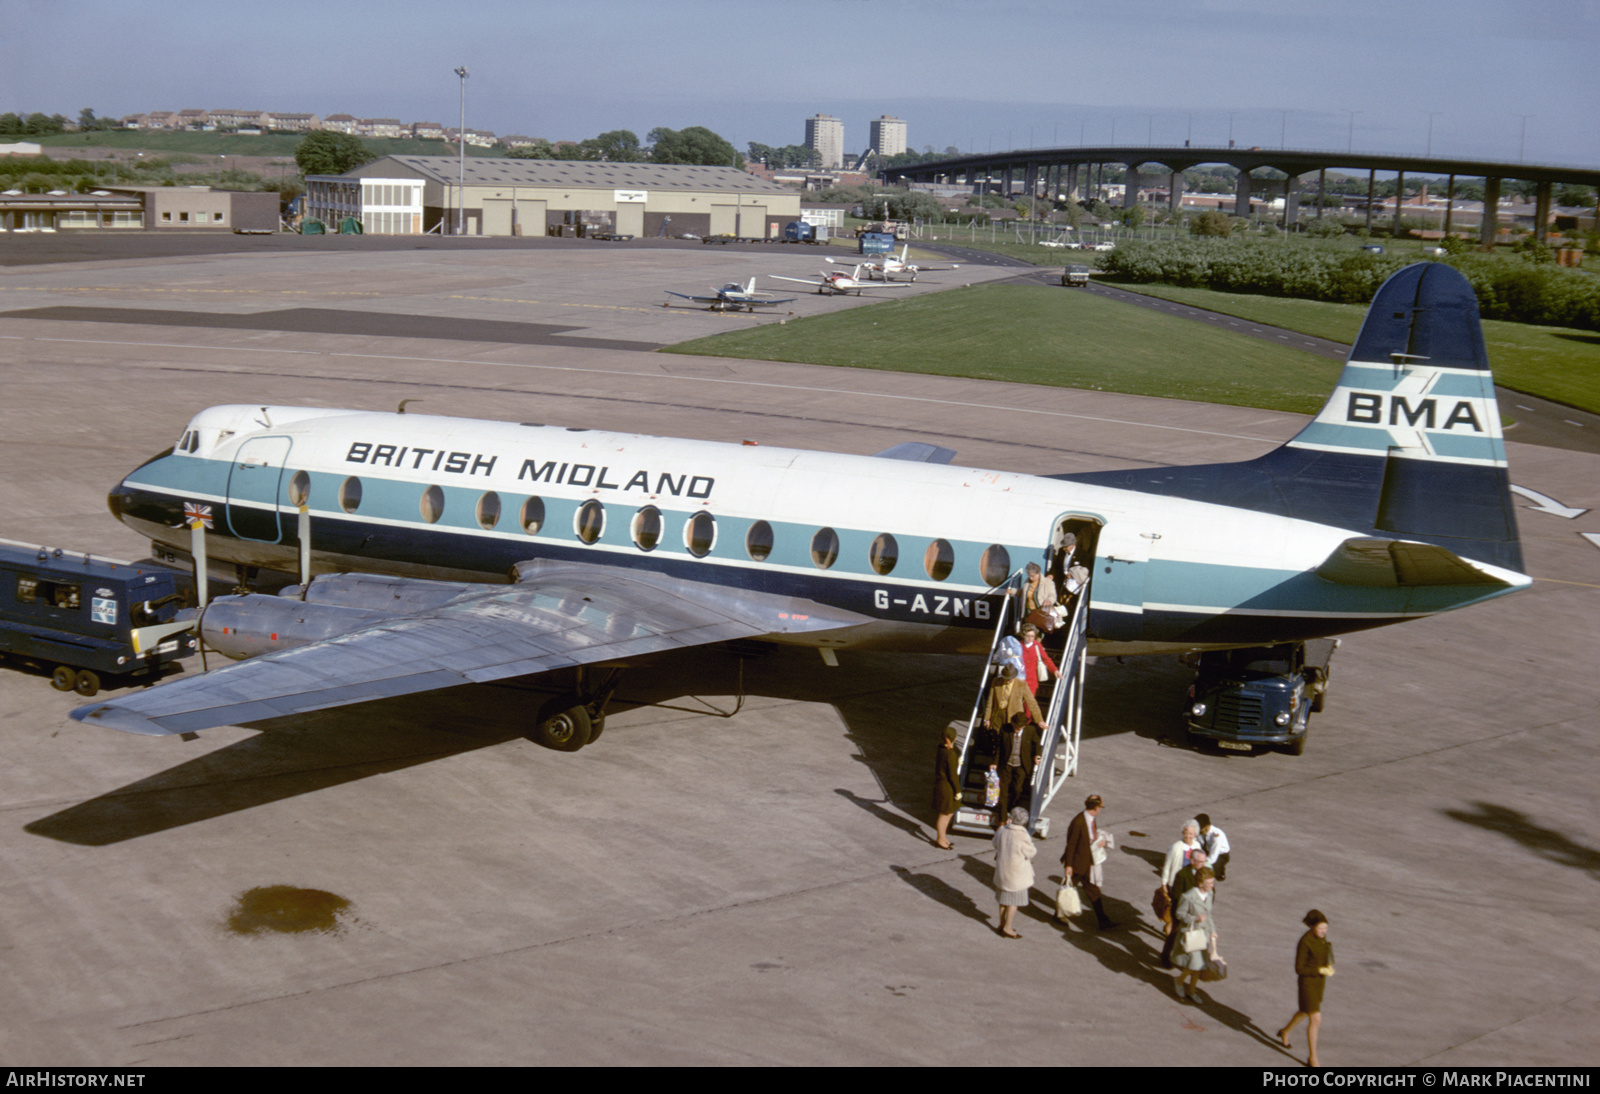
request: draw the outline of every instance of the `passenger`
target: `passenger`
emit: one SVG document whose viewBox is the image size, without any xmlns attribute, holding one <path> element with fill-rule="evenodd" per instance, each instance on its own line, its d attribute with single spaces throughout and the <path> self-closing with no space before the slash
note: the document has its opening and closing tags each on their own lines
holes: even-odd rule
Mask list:
<svg viewBox="0 0 1600 1094">
<path fill-rule="evenodd" d="M 1302 920 L 1308 929 L 1296 946 L 1295 969 L 1298 980 L 1298 1010 L 1277 1034 L 1278 1041 L 1286 1048 L 1290 1047 L 1288 1036 L 1303 1018 L 1308 1020 L 1309 1067 L 1320 1066 L 1318 1055 L 1318 1039 L 1320 1027 L 1320 1008 L 1326 981 L 1335 972 L 1332 944 L 1326 940 L 1329 925 L 1326 916 L 1317 909 L 1311 909 Z"/>
<path fill-rule="evenodd" d="M 1017 674 L 1022 674 L 1024 670 L 1021 642 L 1015 636 L 1005 635 L 995 647 L 991 659 L 991 664 L 1002 669 L 1008 666 L 1014 668 Z"/>
<path fill-rule="evenodd" d="M 1038 628 L 1030 623 L 1023 626 L 1020 646 L 1023 671 L 1029 692 L 1036 697 L 1042 681 L 1050 678 L 1051 671 L 1059 676 L 1060 670 L 1043 646 Z"/>
<path fill-rule="evenodd" d="M 1176 989 L 1179 999 L 1189 1002 L 1198 1001 L 1198 978 L 1208 965 L 1218 960 L 1216 948 L 1218 935 L 1214 915 L 1214 874 L 1208 867 L 1198 870 L 1198 884 L 1186 892 L 1176 909 L 1175 918 L 1183 938 L 1181 953 L 1175 963 L 1180 970 Z"/>
<path fill-rule="evenodd" d="M 1226 835 L 1221 829 L 1212 824 L 1209 815 L 1200 812 L 1195 818 L 1199 827 L 1198 838 L 1199 842 L 1206 852 L 1208 862 L 1211 866 L 1219 883 L 1225 881 L 1225 872 L 1231 853 L 1230 845 Z"/>
<path fill-rule="evenodd" d="M 1029 892 L 1035 879 L 1031 860 L 1036 856 L 1036 848 L 1026 828 L 1028 810 L 1018 807 L 1010 811 L 1007 823 L 998 830 L 994 838 L 995 870 L 995 886 L 998 894 L 999 914 L 998 932 L 1006 938 L 1021 938 L 1013 926 L 1016 909 L 1029 903 Z"/>
<path fill-rule="evenodd" d="M 1190 855 L 1198 846 L 1198 824 L 1194 819 L 1185 822 L 1181 830 L 1181 839 L 1169 848 L 1161 873 L 1161 890 L 1169 910 L 1167 921 L 1168 939 L 1163 951 L 1162 966 L 1168 968 L 1172 944 L 1172 933 L 1176 919 L 1176 904 L 1172 897 L 1171 885 L 1180 870 L 1189 863 Z"/>
<path fill-rule="evenodd" d="M 960 795 L 960 788 L 958 778 L 959 754 L 954 746 L 958 728 L 953 724 L 946 727 L 942 742 L 936 753 L 935 782 L 933 805 L 936 816 L 936 832 L 935 845 L 941 849 L 954 849 L 947 837 L 948 827 L 956 810 Z"/>
<path fill-rule="evenodd" d="M 1029 562 L 1026 568 L 1026 580 L 1023 586 L 1023 598 L 1022 615 L 1027 624 L 1032 624 L 1047 633 L 1059 626 L 1059 617 L 1056 611 L 1058 596 L 1055 580 L 1043 574 L 1037 563 Z"/>
<path fill-rule="evenodd" d="M 1175 912 L 1185 894 L 1197 884 L 1199 870 L 1207 865 L 1207 857 L 1203 851 L 1197 847 L 1190 855 L 1190 862 L 1179 870 L 1168 887 L 1168 906 Z M 1163 968 L 1172 967 L 1172 956 L 1178 933 L 1175 913 L 1173 918 L 1173 928 L 1168 934 L 1161 956 L 1161 964 Z"/>
<path fill-rule="evenodd" d="M 1062 859 L 1064 870 L 1064 884 L 1080 886 L 1086 900 L 1094 909 L 1100 931 L 1116 927 L 1103 908 L 1103 864 L 1113 843 L 1111 835 L 1100 830 L 1097 819 L 1103 807 L 1103 799 L 1098 795 L 1091 795 L 1084 801 L 1084 810 L 1070 822 L 1067 834 L 1066 846 Z"/>
<path fill-rule="evenodd" d="M 1009 725 L 1014 715 L 1021 713 L 1027 714 L 1035 723 L 1043 724 L 1044 718 L 1036 700 L 1023 680 L 1019 679 L 1020 668 L 1008 664 L 1000 670 L 1000 680 L 992 686 L 982 722 L 984 727 L 1002 728 Z"/>
<path fill-rule="evenodd" d="M 1001 734 L 998 762 L 990 765 L 990 770 L 998 772 L 1001 784 L 999 815 L 1009 815 L 1013 807 L 1031 805 L 1031 788 L 1034 772 L 1041 750 L 1041 742 L 1038 727 L 1030 722 L 1025 714 L 1019 713 L 1012 716 L 1006 731 Z"/>
</svg>

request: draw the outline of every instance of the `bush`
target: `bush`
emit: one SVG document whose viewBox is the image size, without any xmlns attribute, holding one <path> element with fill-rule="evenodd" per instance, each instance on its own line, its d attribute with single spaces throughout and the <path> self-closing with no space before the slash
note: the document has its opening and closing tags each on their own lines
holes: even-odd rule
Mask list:
<svg viewBox="0 0 1600 1094">
<path fill-rule="evenodd" d="M 1262 241 L 1201 237 L 1161 243 L 1127 241 L 1102 259 L 1102 269 L 1113 278 L 1136 283 L 1161 283 L 1239 293 L 1290 297 L 1353 304 L 1368 304 L 1384 280 L 1408 262 L 1400 256 Z M 1462 272 L 1473 287 L 1483 318 L 1600 331 L 1600 277 L 1538 261 L 1510 262 L 1470 252 L 1470 244 L 1452 248 L 1448 263 Z M 1537 254 L 1525 246 L 1525 254 Z"/>
</svg>

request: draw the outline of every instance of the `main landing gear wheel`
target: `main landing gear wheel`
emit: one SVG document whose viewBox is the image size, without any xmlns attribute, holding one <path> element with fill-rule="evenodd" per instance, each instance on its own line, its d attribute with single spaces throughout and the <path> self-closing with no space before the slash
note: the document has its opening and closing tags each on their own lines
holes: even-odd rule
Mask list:
<svg viewBox="0 0 1600 1094">
<path fill-rule="evenodd" d="M 77 683 L 77 672 L 69 666 L 59 665 L 53 672 L 51 682 L 55 689 L 66 692 L 73 691 Z"/>
<path fill-rule="evenodd" d="M 602 709 L 597 713 L 590 711 L 590 730 L 588 740 L 590 744 L 597 741 L 604 729 L 606 718 L 606 711 Z"/>
<path fill-rule="evenodd" d="M 91 697 L 97 694 L 100 689 L 101 680 L 95 672 L 86 669 L 78 672 L 73 690 L 82 697 Z"/>
<path fill-rule="evenodd" d="M 572 696 L 562 696 L 549 701 L 540 710 L 532 738 L 537 743 L 553 750 L 575 752 L 592 740 L 592 723 L 588 710 Z"/>
</svg>

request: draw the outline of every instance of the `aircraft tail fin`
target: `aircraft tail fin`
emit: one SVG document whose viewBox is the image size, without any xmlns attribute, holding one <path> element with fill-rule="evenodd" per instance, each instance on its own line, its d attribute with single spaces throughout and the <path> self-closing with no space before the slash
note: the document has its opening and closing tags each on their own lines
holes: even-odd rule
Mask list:
<svg viewBox="0 0 1600 1094">
<path fill-rule="evenodd" d="M 1294 453 L 1326 453 L 1335 462 L 1356 461 L 1382 467 L 1373 529 L 1398 536 L 1516 546 L 1518 538 L 1496 396 L 1473 289 L 1461 272 L 1441 263 L 1417 263 L 1396 272 L 1378 290 L 1335 389 L 1317 417 L 1284 447 Z M 1512 561 L 1506 551 L 1495 551 L 1497 563 Z"/>
<path fill-rule="evenodd" d="M 1061 476 L 1072 480 L 1122 485 L 1348 528 L 1379 539 L 1417 541 L 1437 545 L 1460 557 L 1515 571 L 1522 570 L 1522 557 L 1496 397 L 1473 290 L 1462 273 L 1442 263 L 1417 263 L 1399 270 L 1380 286 L 1334 391 L 1315 418 L 1290 441 L 1254 461 L 1168 469 L 1160 475 L 1102 472 Z"/>
</svg>

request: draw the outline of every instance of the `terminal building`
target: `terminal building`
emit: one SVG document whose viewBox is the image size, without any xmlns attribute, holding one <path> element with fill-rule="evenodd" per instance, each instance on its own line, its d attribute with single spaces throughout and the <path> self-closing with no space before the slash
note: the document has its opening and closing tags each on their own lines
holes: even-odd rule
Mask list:
<svg viewBox="0 0 1600 1094">
<path fill-rule="evenodd" d="M 275 232 L 279 226 L 279 195 L 273 191 L 252 192 L 215 190 L 209 187 L 108 186 L 83 195 L 59 190 L 44 194 L 28 194 L 13 190 L 0 193 L 0 232 L 19 232 L 94 229 L 147 229 L 251 231 Z"/>
<path fill-rule="evenodd" d="M 480 236 L 557 235 L 602 232 L 634 236 L 731 235 L 768 238 L 781 235 L 784 225 L 800 218 L 799 194 L 794 190 L 731 167 L 468 157 L 463 168 L 456 156 L 386 156 L 338 176 L 307 176 L 306 215 L 335 230 L 348 217 L 356 217 L 367 234 L 458 234 Z"/>
</svg>

